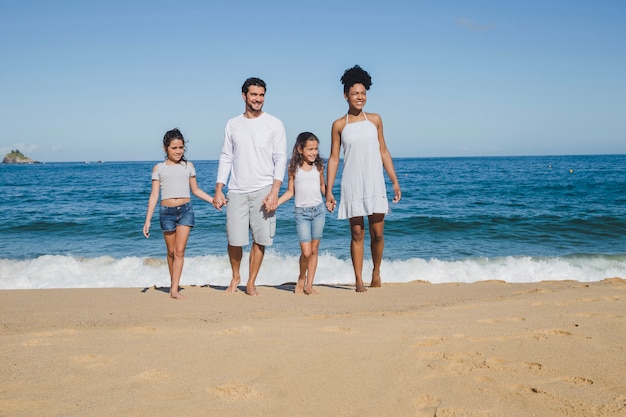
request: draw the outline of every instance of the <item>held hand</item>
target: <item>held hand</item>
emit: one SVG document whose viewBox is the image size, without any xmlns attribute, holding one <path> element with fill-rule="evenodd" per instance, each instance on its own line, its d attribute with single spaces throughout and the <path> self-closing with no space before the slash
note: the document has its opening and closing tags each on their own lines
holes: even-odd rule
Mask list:
<svg viewBox="0 0 626 417">
<path fill-rule="evenodd" d="M 336 202 L 334 197 L 331 193 L 331 195 L 327 196 L 326 201 L 326 207 L 328 211 L 332 213 L 336 207 Z"/>
<path fill-rule="evenodd" d="M 278 198 L 276 194 L 272 193 L 271 193 L 267 195 L 263 201 L 263 207 L 264 205 L 266 211 L 270 212 L 276 210 L 278 206 Z"/>
<path fill-rule="evenodd" d="M 223 193 L 224 192 L 218 191 L 220 192 L 216 192 L 213 198 L 213 205 L 217 210 L 221 211 L 223 206 L 227 205 L 227 201 Z"/>
</svg>

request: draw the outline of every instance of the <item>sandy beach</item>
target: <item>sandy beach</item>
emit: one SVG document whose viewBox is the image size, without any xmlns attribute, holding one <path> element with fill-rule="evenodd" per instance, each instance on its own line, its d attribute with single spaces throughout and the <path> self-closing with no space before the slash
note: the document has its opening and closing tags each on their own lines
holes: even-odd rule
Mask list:
<svg viewBox="0 0 626 417">
<path fill-rule="evenodd" d="M 0 357 L 0 416 L 419 416 L 439 417 L 482 416 L 626 416 L 626 280 L 616 278 L 592 283 L 554 281 L 529 284 L 511 284 L 495 281 L 466 284 L 393 283 L 358 295 L 351 286 L 319 286 L 317 296 L 293 295 L 291 285 L 259 288 L 263 296 L 225 295 L 222 288 L 183 287 L 188 300 L 171 300 L 160 288 L 8 290 L 0 291 L 1 330 Z"/>
</svg>

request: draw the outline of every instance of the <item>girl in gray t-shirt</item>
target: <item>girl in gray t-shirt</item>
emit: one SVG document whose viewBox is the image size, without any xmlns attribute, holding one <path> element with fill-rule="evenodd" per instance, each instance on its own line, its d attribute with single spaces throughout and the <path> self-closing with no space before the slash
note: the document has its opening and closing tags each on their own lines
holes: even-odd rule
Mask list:
<svg viewBox="0 0 626 417">
<path fill-rule="evenodd" d="M 171 298 L 182 299 L 187 298 L 179 292 L 179 285 L 184 263 L 184 254 L 191 228 L 195 226 L 195 220 L 190 191 L 199 198 L 211 204 L 214 198 L 199 188 L 193 163 L 184 159 L 185 140 L 181 132 L 177 128 L 166 132 L 163 141 L 163 147 L 166 153 L 165 161 L 155 165 L 152 171 L 152 187 L 145 222 L 143 228 L 144 237 L 149 238 L 151 220 L 160 196 L 159 218 L 167 250 L 167 260 L 170 274 L 171 284 L 169 293 Z"/>
</svg>

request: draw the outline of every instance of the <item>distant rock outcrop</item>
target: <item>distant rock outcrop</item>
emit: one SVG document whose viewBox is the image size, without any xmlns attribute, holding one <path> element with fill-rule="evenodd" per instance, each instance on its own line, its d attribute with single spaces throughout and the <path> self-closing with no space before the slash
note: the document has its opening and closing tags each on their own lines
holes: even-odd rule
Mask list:
<svg viewBox="0 0 626 417">
<path fill-rule="evenodd" d="M 13 150 L 5 155 L 2 161 L 3 164 L 27 164 L 40 163 L 28 157 L 27 157 L 18 150 Z"/>
</svg>

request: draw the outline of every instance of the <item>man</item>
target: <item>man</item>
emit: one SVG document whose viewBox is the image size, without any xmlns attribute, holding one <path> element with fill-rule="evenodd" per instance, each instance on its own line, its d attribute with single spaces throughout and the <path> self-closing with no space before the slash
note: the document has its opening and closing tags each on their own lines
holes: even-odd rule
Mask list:
<svg viewBox="0 0 626 417">
<path fill-rule="evenodd" d="M 276 226 L 275 211 L 277 207 L 279 190 L 283 180 L 286 166 L 286 133 L 282 122 L 277 118 L 262 111 L 266 90 L 266 83 L 258 78 L 247 78 L 242 87 L 242 95 L 245 105 L 245 112 L 229 120 L 226 125 L 224 143 L 220 156 L 213 204 L 219 211 L 226 204 L 226 224 L 228 243 L 228 254 L 232 271 L 232 278 L 226 293 L 235 293 L 241 280 L 240 268 L 244 246 L 249 243 L 249 230 L 253 239 L 249 260 L 249 275 L 246 287 L 246 295 L 260 295 L 256 288 L 255 283 L 263 258 L 266 246 L 272 245 Z M 228 180 L 228 197 L 226 200 L 223 189 Z"/>
</svg>

